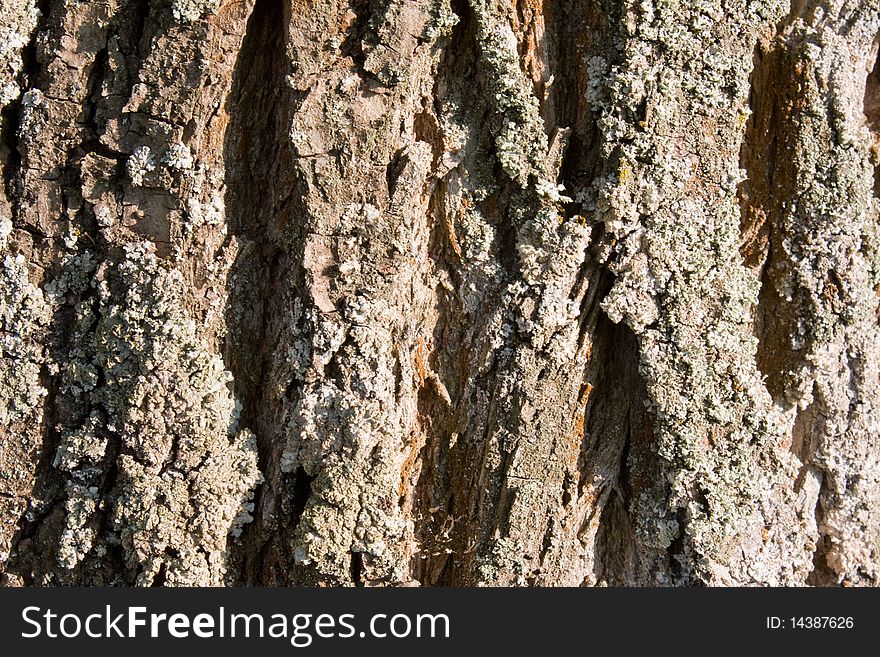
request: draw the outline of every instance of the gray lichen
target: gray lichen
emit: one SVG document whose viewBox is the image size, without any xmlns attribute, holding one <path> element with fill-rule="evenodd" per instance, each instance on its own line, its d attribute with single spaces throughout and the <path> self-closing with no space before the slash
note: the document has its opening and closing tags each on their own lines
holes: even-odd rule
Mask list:
<svg viewBox="0 0 880 657">
<path fill-rule="evenodd" d="M 222 0 L 172 0 L 171 6 L 172 14 L 176 20 L 185 23 L 191 23 L 207 15 L 216 13 L 220 6 Z"/>
<path fill-rule="evenodd" d="M 164 562 L 170 584 L 223 583 L 227 537 L 241 529 L 255 485 L 260 482 L 253 435 L 238 426 L 236 403 L 229 386 L 232 380 L 221 359 L 201 345 L 194 323 L 182 306 L 182 279 L 178 271 L 165 267 L 143 244 L 128 246 L 126 258 L 118 270 L 126 292 L 120 297 L 103 290 L 98 329 L 94 337 L 97 363 L 107 378 L 99 396 L 108 415 L 107 430 L 118 436 L 127 453 L 120 457 L 120 493 L 113 513 L 114 527 L 130 561 L 141 568 L 140 582 L 149 583 Z M 178 556 L 169 560 L 168 549 Z"/>
<path fill-rule="evenodd" d="M 481 49 L 481 62 L 485 62 L 498 113 L 495 139 L 498 159 L 507 174 L 521 185 L 526 187 L 532 174 L 539 181 L 544 181 L 547 175 L 545 161 L 547 150 L 547 141 L 537 99 L 531 91 L 519 64 L 519 59 L 517 39 L 508 23 L 494 15 L 494 11 L 489 7 L 492 3 L 485 2 L 475 4 L 480 26 L 479 41 Z"/>
<path fill-rule="evenodd" d="M 19 77 L 23 68 L 22 51 L 28 43 L 39 18 L 40 12 L 34 0 L 1 0 L 0 5 L 0 13 L 3 17 L 3 22 L 0 26 L 0 111 L 20 97 L 21 91 Z"/>
<path fill-rule="evenodd" d="M 0 300 L 0 348 L 4 354 L 0 371 L 0 426 L 7 427 L 13 423 L 25 421 L 40 406 L 47 392 L 41 381 L 40 370 L 45 358 L 41 337 L 51 318 L 53 308 L 41 289 L 30 282 L 26 259 L 22 254 L 12 255 L 5 248 L 12 224 L 6 217 L 0 217 L 0 287 L 4 290 Z"/>
<path fill-rule="evenodd" d="M 6 495 L 0 504 L 0 545 L 1 563 L 6 561 L 13 550 L 13 537 L 17 529 L 17 519 L 26 507 L 27 499 L 16 494 L 30 484 L 32 464 L 39 458 L 39 441 L 33 438 L 41 424 L 43 406 L 48 395 L 43 374 L 46 357 L 45 338 L 53 311 L 51 300 L 32 280 L 24 254 L 10 252 L 9 243 L 13 233 L 13 225 L 9 218 L 0 213 L 0 357 L 0 482 Z"/>
<path fill-rule="evenodd" d="M 58 299 L 96 287 L 99 295 L 97 310 L 81 305 L 82 346 L 69 353 L 61 373 L 62 388 L 74 396 L 86 395 L 95 410 L 81 426 L 64 432 L 53 463 L 69 477 L 58 555 L 59 565 L 70 570 L 114 542 L 122 545 L 129 566 L 137 570 L 139 584 L 149 584 L 163 566 L 167 583 L 179 585 L 222 585 L 227 572 L 227 541 L 240 535 L 242 525 L 251 520 L 253 490 L 262 479 L 256 464 L 256 447 L 253 435 L 238 425 L 239 408 L 230 390 L 231 378 L 221 359 L 207 348 L 183 305 L 184 282 L 179 272 L 160 261 L 145 243 L 128 244 L 124 260 L 111 270 L 94 268 L 85 256 L 76 256 L 50 287 Z M 118 480 L 113 509 L 99 508 L 97 492 L 110 444 L 117 455 Z M 98 513 L 111 513 L 112 531 L 105 535 L 97 533 Z M 119 293 L 111 295 L 106 277 L 116 278 Z M 94 333 L 88 329 L 96 321 Z"/>
<path fill-rule="evenodd" d="M 155 169 L 155 159 L 149 146 L 138 146 L 132 153 L 126 162 L 126 169 L 133 185 L 138 186 L 142 185 L 146 176 Z"/>
<path fill-rule="evenodd" d="M 608 149 L 621 153 L 617 179 L 608 179 L 597 195 L 603 220 L 618 240 L 610 267 L 619 277 L 603 306 L 612 319 L 626 321 L 640 338 L 643 373 L 658 420 L 659 452 L 676 471 L 668 504 L 686 509 L 690 522 L 685 530 L 690 547 L 701 557 L 696 566 L 710 581 L 783 583 L 802 580 L 809 571 L 817 533 L 841 535 L 827 522 L 818 529 L 790 490 L 802 464 L 778 448 L 790 431 L 795 409 L 773 405 L 754 364 L 758 343 L 752 333 L 752 312 L 758 297 L 759 280 L 735 258 L 740 240 L 735 185 L 743 179 L 740 170 L 727 171 L 722 150 L 708 151 L 683 132 L 680 140 L 670 139 L 696 112 L 707 116 L 734 135 L 742 135 L 736 117 L 749 115 L 746 101 L 753 48 L 734 46 L 741 34 L 772 25 L 784 16 L 780 2 L 754 16 L 744 7 L 702 2 L 697 8 L 660 4 L 635 24 L 626 67 L 613 72 L 609 109 L 623 106 L 630 110 L 603 112 Z M 805 201 L 812 217 L 822 218 L 825 204 L 834 226 L 790 229 L 793 236 L 816 236 L 812 253 L 798 252 L 796 269 L 811 277 L 824 275 L 831 262 L 817 251 L 854 254 L 841 248 L 841 231 L 862 232 L 864 202 L 871 197 L 866 150 L 843 147 L 835 150 L 836 157 L 853 157 L 854 162 L 835 165 L 835 177 L 854 175 L 852 183 L 841 181 L 841 188 L 863 201 L 846 201 L 823 192 Z M 856 284 L 873 299 L 861 306 L 870 329 L 861 329 L 857 342 L 831 338 L 853 320 L 812 315 L 811 330 L 823 346 L 804 362 L 817 361 L 829 341 L 861 346 L 872 354 L 876 338 L 875 301 L 867 278 Z M 836 441 L 834 470 L 847 472 L 856 462 L 875 472 L 875 437 L 861 432 L 860 448 Z M 830 557 L 837 573 L 872 572 L 877 559 L 868 539 L 857 557 Z M 778 527 L 786 508 L 790 523 L 803 524 L 803 531 L 760 536 L 761 527 Z M 866 518 L 848 523 L 849 549 L 860 544 L 858 533 L 875 534 Z M 684 195 L 690 174 L 711 181 L 704 199 Z M 826 27 L 827 51 L 815 50 L 814 56 L 835 68 L 843 56 L 834 52 L 832 32 Z M 629 115 L 639 103 L 648 105 L 651 119 L 641 128 Z M 641 208 L 642 189 L 660 189 L 662 202 Z M 664 82 L 664 71 L 683 70 L 686 74 L 673 85 Z M 837 269 L 859 276 L 864 267 L 848 261 Z M 858 214 L 851 222 L 829 208 L 849 207 Z M 824 178 L 818 170 L 803 172 L 811 187 Z M 746 558 L 724 547 L 735 537 Z M 801 373 L 803 390 L 811 389 L 816 377 Z M 773 573 L 769 564 L 790 563 L 789 568 Z M 818 105 L 811 116 L 825 117 L 827 108 Z M 821 295 L 825 284 L 804 281 Z M 822 99 L 825 95 L 807 90 L 807 98 Z M 876 34 L 876 18 L 864 31 Z M 809 192 L 800 189 L 793 196 L 802 200 Z M 705 501 L 695 504 L 695 489 Z M 844 496 L 853 503 L 859 495 Z M 660 43 L 666 54 L 656 54 Z"/>
</svg>

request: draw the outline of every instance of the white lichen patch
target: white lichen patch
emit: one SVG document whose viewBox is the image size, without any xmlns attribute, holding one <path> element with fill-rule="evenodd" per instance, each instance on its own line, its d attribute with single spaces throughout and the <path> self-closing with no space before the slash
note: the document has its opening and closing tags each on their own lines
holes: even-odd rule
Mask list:
<svg viewBox="0 0 880 657">
<path fill-rule="evenodd" d="M 115 222 L 114 216 L 106 205 L 96 205 L 94 209 L 95 218 L 100 227 L 107 228 L 113 226 Z"/>
<path fill-rule="evenodd" d="M 7 217 L 0 214 L 0 253 L 6 248 L 7 241 L 13 230 L 13 222 Z"/>
<path fill-rule="evenodd" d="M 21 102 L 21 115 L 18 128 L 18 133 L 20 137 L 25 138 L 33 135 L 46 123 L 46 99 L 41 90 L 35 88 L 29 90 L 22 95 Z"/>
<path fill-rule="evenodd" d="M 176 143 L 169 146 L 163 157 L 163 163 L 174 170 L 181 171 L 191 170 L 194 164 L 194 159 L 190 149 L 187 145 L 180 143 Z"/>
<path fill-rule="evenodd" d="M 291 411 L 284 433 L 289 437 L 282 456 L 282 470 L 294 473 L 299 467 L 316 479 L 311 483 L 312 496 L 293 537 L 291 550 L 299 564 L 312 564 L 323 576 L 350 582 L 352 552 L 360 553 L 367 577 L 393 582 L 408 581 L 405 553 L 412 541 L 413 523 L 404 517 L 399 505 L 399 488 L 407 436 L 401 429 L 409 422 L 410 405 L 405 403 L 389 409 L 381 401 L 393 394 L 395 378 L 393 360 L 387 357 L 391 327 L 401 321 L 385 303 L 365 299 L 347 306 L 344 321 L 317 321 L 310 364 L 318 378 L 301 388 L 301 396 Z M 320 378 L 320 373 L 332 361 L 358 377 L 351 387 Z"/>
<path fill-rule="evenodd" d="M 647 257 L 640 253 L 633 257 L 627 264 L 626 268 L 618 272 L 620 277 L 602 304 L 602 308 L 613 322 L 625 321 L 631 326 L 641 331 L 656 321 L 659 316 L 659 311 L 656 295 L 659 290 L 659 285 L 649 270 Z"/>
<path fill-rule="evenodd" d="M 149 146 L 140 146 L 135 148 L 131 155 L 126 162 L 126 170 L 133 185 L 138 186 L 143 185 L 145 177 L 156 168 L 155 158 Z"/>
<path fill-rule="evenodd" d="M 186 219 L 184 227 L 188 233 L 202 226 L 217 226 L 223 224 L 226 218 L 225 211 L 225 203 L 221 191 L 213 189 L 207 202 L 202 202 L 196 198 L 188 198 L 186 204 Z"/>
<path fill-rule="evenodd" d="M 522 557 L 522 550 L 515 540 L 507 538 L 500 538 L 493 541 L 487 553 L 477 558 L 476 570 L 482 586 L 488 586 L 497 585 L 501 582 L 511 581 L 514 586 L 523 586 L 527 584 L 526 575 L 528 568 Z"/>
<path fill-rule="evenodd" d="M 215 14 L 221 5 L 222 0 L 172 0 L 171 8 L 173 17 L 180 22 L 187 23 L 191 23 L 207 15 Z"/>
<path fill-rule="evenodd" d="M 0 520 L 0 552 L 8 556 L 12 550 L 14 537 L 19 529 L 18 519 L 26 508 L 25 494 L 31 484 L 31 467 L 39 456 L 40 443 L 38 439 L 43 409 L 48 393 L 42 373 L 50 368 L 45 343 L 54 308 L 52 302 L 32 280 L 27 261 L 23 254 L 16 254 L 9 249 L 14 229 L 12 220 L 0 213 L 0 466 L 0 484 L 7 495 L 0 503 L 0 510 L 4 515 Z"/>
</svg>

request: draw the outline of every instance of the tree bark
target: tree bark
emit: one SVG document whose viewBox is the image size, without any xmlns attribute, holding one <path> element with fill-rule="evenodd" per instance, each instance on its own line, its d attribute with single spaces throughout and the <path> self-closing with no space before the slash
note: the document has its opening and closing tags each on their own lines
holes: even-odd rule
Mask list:
<svg viewBox="0 0 880 657">
<path fill-rule="evenodd" d="M 330 0 L 0 0 L 0 266 L 0 576 L 6 585 L 875 585 L 880 577 L 880 232 L 880 2 L 876 0 Z"/>
</svg>

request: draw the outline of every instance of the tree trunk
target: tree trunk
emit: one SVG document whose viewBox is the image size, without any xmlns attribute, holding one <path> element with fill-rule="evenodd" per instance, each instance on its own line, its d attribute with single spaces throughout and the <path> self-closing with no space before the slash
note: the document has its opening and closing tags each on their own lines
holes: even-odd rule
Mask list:
<svg viewBox="0 0 880 657">
<path fill-rule="evenodd" d="M 282 585 L 873 585 L 880 579 L 880 231 L 879 0 L 325 0 L 0 0 L 0 170 L 0 575 L 5 584 Z"/>
</svg>

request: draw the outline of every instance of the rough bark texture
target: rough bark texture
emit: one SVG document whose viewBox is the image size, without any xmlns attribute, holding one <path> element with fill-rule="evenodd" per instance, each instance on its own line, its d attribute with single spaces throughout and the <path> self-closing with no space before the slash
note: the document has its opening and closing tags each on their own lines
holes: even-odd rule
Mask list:
<svg viewBox="0 0 880 657">
<path fill-rule="evenodd" d="M 597 585 L 873 585 L 880 579 L 880 334 L 878 328 L 880 153 L 880 3 L 874 0 L 111 0 L 0 0 L 0 265 L 0 575 L 6 584 Z"/>
</svg>

